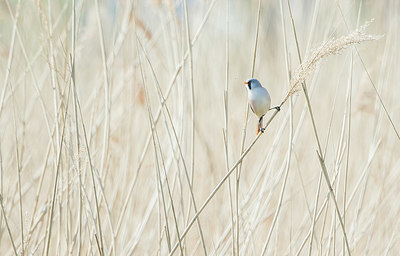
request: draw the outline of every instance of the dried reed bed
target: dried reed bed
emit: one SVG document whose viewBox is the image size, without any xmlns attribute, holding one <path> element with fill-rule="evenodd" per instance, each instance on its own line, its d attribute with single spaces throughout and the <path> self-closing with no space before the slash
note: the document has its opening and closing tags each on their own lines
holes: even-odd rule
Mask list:
<svg viewBox="0 0 400 256">
<path fill-rule="evenodd" d="M 0 95 L 0 254 L 9 255 L 88 255 L 240 255 L 320 255 L 352 254 L 393 255 L 399 250 L 399 207 L 397 201 L 400 159 L 398 82 L 399 48 L 398 44 L 399 4 L 395 2 L 351 2 L 328 1 L 304 2 L 236 1 L 75 1 L 5 1 L 0 6 L 1 19 L 0 56 L 2 83 Z M 249 129 L 257 122 L 248 109 L 242 82 L 251 76 L 257 77 L 271 93 L 273 102 L 283 110 L 269 113 L 266 132 L 257 136 Z"/>
</svg>

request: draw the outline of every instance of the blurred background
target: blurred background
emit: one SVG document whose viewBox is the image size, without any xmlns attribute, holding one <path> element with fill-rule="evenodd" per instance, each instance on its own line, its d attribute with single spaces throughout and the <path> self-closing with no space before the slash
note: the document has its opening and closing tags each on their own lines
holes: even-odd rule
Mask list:
<svg viewBox="0 0 400 256">
<path fill-rule="evenodd" d="M 0 255 L 181 255 L 349 255 L 340 221 L 344 227 L 348 244 L 352 255 L 395 255 L 400 249 L 399 210 L 400 130 L 399 43 L 400 2 L 393 0 L 378 1 L 366 0 L 338 1 L 316 0 L 287 1 L 175 0 L 127 1 L 107 0 L 33 1 L 5 0 L 0 3 L 0 146 Z M 279 105 L 288 93 L 290 77 L 300 65 L 299 56 L 304 59 L 330 39 L 343 37 L 372 20 L 365 33 L 384 36 L 376 41 L 363 42 L 322 60 L 306 81 L 320 146 L 334 194 L 330 193 L 317 154 L 318 146 L 304 94 L 301 90 L 290 98 L 240 164 L 235 165 L 244 151 L 256 137 L 257 118 L 247 108 L 247 93 L 242 81 L 256 77 L 270 92 L 273 106 Z M 300 55 L 297 50 L 291 15 L 294 23 Z M 234 170 L 227 180 L 222 180 L 229 170 Z M 202 208 L 198 221 L 192 218 Z"/>
</svg>

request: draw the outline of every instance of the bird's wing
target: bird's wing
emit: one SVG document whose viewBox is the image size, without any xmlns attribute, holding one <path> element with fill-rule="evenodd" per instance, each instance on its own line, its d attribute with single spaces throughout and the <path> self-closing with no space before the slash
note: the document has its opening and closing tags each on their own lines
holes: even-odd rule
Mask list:
<svg viewBox="0 0 400 256">
<path fill-rule="evenodd" d="M 249 104 L 251 109 L 254 114 L 255 112 L 251 104 Z"/>
</svg>

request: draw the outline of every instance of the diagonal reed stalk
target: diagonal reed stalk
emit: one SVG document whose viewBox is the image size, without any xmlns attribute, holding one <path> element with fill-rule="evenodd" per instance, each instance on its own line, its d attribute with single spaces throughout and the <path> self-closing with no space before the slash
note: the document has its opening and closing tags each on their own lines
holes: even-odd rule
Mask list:
<svg viewBox="0 0 400 256">
<path fill-rule="evenodd" d="M 8 233 L 12 244 L 15 256 L 19 256 L 18 255 L 14 240 L 12 236 L 8 221 L 7 216 L 5 213 L 5 211 L 3 203 L 3 197 L 1 193 L 0 198 L 0 202 L 2 215 L 4 218 Z"/>
<path fill-rule="evenodd" d="M 16 168 L 18 180 L 17 185 L 19 201 L 19 216 L 20 224 L 21 246 L 21 255 L 24 255 L 25 250 L 24 249 L 24 245 L 25 241 L 24 236 L 24 229 L 23 212 L 22 197 L 21 170 L 22 172 L 21 162 L 22 160 L 20 156 L 18 137 L 17 121 L 16 110 L 17 106 L 14 93 L 14 90 L 10 82 L 9 84 L 12 95 L 13 103 L 13 119 L 15 138 L 15 157 L 17 165 L 17 168 Z M 10 235 L 11 237 L 11 232 Z"/>
<path fill-rule="evenodd" d="M 16 18 L 13 13 L 11 9 L 11 7 L 8 0 L 5 0 L 11 19 L 12 20 L 15 27 L 15 30 L 17 38 L 23 54 L 23 56 L 28 67 L 28 71 L 30 74 L 33 82 L 32 84 L 39 99 L 40 104 L 43 114 L 44 117 L 46 121 L 46 127 L 50 138 L 52 136 L 51 130 L 50 126 L 49 115 L 45 106 L 44 100 L 39 88 L 39 86 L 37 78 L 33 70 L 33 68 L 26 51 L 26 48 L 22 40 L 18 26 Z"/>
<path fill-rule="evenodd" d="M 98 0 L 95 0 L 96 15 L 98 27 L 99 38 L 101 49 L 102 65 L 103 69 L 104 83 L 104 91 L 105 113 L 104 129 L 103 140 L 103 144 L 101 158 L 100 170 L 100 174 L 105 176 L 104 171 L 106 168 L 106 160 L 108 152 L 109 144 L 110 117 L 110 87 L 107 67 L 107 63 L 105 50 L 103 30 L 101 20 L 99 7 Z M 100 241 L 102 246 L 103 248 L 103 241 Z"/>
<path fill-rule="evenodd" d="M 138 38 L 137 37 L 138 44 L 141 46 L 147 61 L 150 67 L 153 77 L 155 81 L 156 88 L 158 92 L 159 99 L 163 106 L 162 112 L 166 121 L 167 119 L 171 125 L 176 144 L 177 144 L 184 169 L 184 172 L 189 188 L 191 199 L 193 203 L 193 207 L 196 215 L 198 211 L 197 206 L 189 173 L 180 143 L 178 137 L 177 133 L 172 120 L 168 107 L 166 103 L 166 99 L 162 92 L 156 75 L 152 65 L 149 59 L 146 51 Z M 204 254 L 206 254 L 204 238 L 201 226 L 200 220 L 198 218 L 197 223 L 201 240 L 203 246 Z"/>
<path fill-rule="evenodd" d="M 96 230 L 98 228 L 97 232 L 99 232 L 95 235 L 96 241 L 99 243 L 97 244 L 99 251 L 100 255 L 104 256 L 103 237 L 101 223 L 99 204 L 97 196 L 97 192 L 95 180 L 94 175 L 95 177 L 93 162 L 91 156 L 88 137 L 87 138 L 86 126 L 85 126 L 81 107 L 80 102 L 78 96 L 76 101 L 78 108 L 84 136 L 85 147 L 86 147 L 90 170 L 91 172 L 91 179 L 93 187 L 93 194 L 95 198 L 96 214 L 97 226 Z"/>
<path fill-rule="evenodd" d="M 155 152 L 156 170 L 157 174 L 156 175 L 158 180 L 159 186 L 163 207 L 167 231 L 169 232 L 168 218 L 167 211 L 165 205 L 166 205 L 163 190 L 160 168 L 159 164 L 160 160 L 158 159 L 157 143 L 160 154 L 161 159 L 162 157 L 162 152 L 157 131 L 155 128 L 155 125 L 150 105 L 149 100 L 148 92 L 144 76 L 143 68 L 138 49 L 139 39 L 137 38 L 138 43 L 136 48 L 138 55 L 143 86 L 145 91 L 146 105 L 148 114 L 149 122 L 151 129 L 154 150 Z M 171 205 L 175 227 L 178 239 L 179 247 L 180 247 L 181 255 L 184 255 L 184 252 L 182 242 L 180 238 L 180 234 L 173 199 L 169 184 L 168 179 L 163 160 L 162 160 L 165 179 L 168 193 Z M 156 137 L 158 142 L 156 143 Z M 170 245 L 168 242 L 168 248 Z"/>
<path fill-rule="evenodd" d="M 76 151 L 79 157 L 80 146 L 81 148 L 79 128 L 78 103 L 77 104 L 78 99 L 75 75 L 75 47 L 76 39 L 75 41 L 76 29 L 76 25 L 75 0 L 72 0 L 71 14 L 72 18 L 71 27 L 71 55 L 70 59 L 71 65 L 71 79 L 70 81 L 73 85 L 73 90 L 74 113 L 75 121 L 76 143 Z M 78 226 L 77 230 L 78 234 L 77 243 L 77 254 L 79 255 L 81 254 L 82 234 L 82 213 L 83 209 L 82 190 L 83 182 L 82 184 L 81 162 L 78 156 L 77 158 L 76 168 L 78 174 L 79 184 L 79 188 L 78 193 L 79 201 Z"/>
<path fill-rule="evenodd" d="M 47 234 L 47 239 L 45 247 L 44 255 L 49 255 L 50 246 L 52 229 L 53 224 L 54 208 L 58 183 L 59 176 L 61 171 L 61 158 L 62 154 L 61 153 L 63 148 L 63 144 L 65 133 L 65 128 L 67 115 L 68 111 L 70 91 L 71 87 L 71 83 L 68 89 L 67 104 L 65 108 L 65 112 L 64 117 L 62 131 L 59 144 L 60 146 L 58 153 L 57 160 L 56 174 L 54 182 L 53 191 L 51 201 L 51 206 L 49 220 L 49 224 Z"/>
</svg>

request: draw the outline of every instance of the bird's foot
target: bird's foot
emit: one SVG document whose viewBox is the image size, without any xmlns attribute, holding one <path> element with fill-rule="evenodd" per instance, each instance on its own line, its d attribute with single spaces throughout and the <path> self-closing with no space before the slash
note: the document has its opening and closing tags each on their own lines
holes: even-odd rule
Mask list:
<svg viewBox="0 0 400 256">
<path fill-rule="evenodd" d="M 260 127 L 260 132 L 263 133 L 264 133 L 265 129 L 265 128 Z"/>
<path fill-rule="evenodd" d="M 281 109 L 280 106 L 275 106 L 277 107 L 270 108 L 270 110 L 275 109 L 278 111 L 282 110 Z"/>
</svg>

